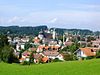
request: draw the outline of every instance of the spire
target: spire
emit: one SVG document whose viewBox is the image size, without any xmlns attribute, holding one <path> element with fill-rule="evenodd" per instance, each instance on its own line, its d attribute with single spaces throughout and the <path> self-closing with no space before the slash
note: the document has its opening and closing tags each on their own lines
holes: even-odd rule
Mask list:
<svg viewBox="0 0 100 75">
<path fill-rule="evenodd" d="M 53 35 L 52 36 L 55 41 L 56 36 L 55 27 L 53 30 Z"/>
</svg>

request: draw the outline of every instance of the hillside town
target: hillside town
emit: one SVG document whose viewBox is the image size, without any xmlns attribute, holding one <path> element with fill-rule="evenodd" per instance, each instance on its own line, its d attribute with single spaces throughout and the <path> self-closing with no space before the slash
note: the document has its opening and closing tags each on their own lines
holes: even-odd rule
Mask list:
<svg viewBox="0 0 100 75">
<path fill-rule="evenodd" d="M 37 36 L 25 36 L 17 37 L 19 36 L 13 37 L 13 38 L 8 35 L 7 37 L 8 39 L 9 44 L 13 47 L 14 53 L 13 51 L 14 56 L 18 58 L 19 63 L 23 64 L 26 63 L 26 64 L 29 63 L 36 63 L 34 64 L 45 63 L 61 61 L 78 60 L 92 59 L 97 57 L 98 59 L 99 55 L 100 45 L 100 40 L 99 36 L 97 37 L 98 36 L 93 36 L 89 35 L 85 36 L 82 37 L 82 36 L 78 34 L 74 34 L 74 35 L 68 32 L 63 33 L 63 35 L 62 36 L 57 33 L 55 29 L 51 29 L 53 30 L 41 30 L 38 34 Z"/>
<path fill-rule="evenodd" d="M 0 0 L 0 75 L 100 75 L 100 23 L 100 0 Z"/>
</svg>

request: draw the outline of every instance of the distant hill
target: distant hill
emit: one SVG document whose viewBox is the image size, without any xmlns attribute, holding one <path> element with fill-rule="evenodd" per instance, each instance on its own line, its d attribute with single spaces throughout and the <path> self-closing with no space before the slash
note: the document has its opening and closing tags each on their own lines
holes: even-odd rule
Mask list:
<svg viewBox="0 0 100 75">
<path fill-rule="evenodd" d="M 65 29 L 59 28 L 55 28 L 56 31 L 58 33 L 61 35 L 64 33 L 68 33 L 76 35 L 78 34 L 81 35 L 93 35 L 93 31 L 88 30 L 84 29 L 85 30 L 79 29 Z M 54 28 L 50 28 L 53 29 L 54 29 Z"/>
<path fill-rule="evenodd" d="M 0 26 L 0 34 L 8 34 L 11 35 L 9 34 L 13 35 L 11 34 L 18 35 L 34 35 L 34 36 L 38 35 L 39 31 L 43 30 L 47 30 L 49 28 L 45 25 L 41 26 L 38 26 L 34 27 L 28 26 L 26 27 L 22 26 L 24 27 L 15 26 L 11 26 L 3 27 L 5 26 Z M 95 32 L 89 30 L 83 29 L 85 30 L 81 29 L 67 29 L 59 28 L 55 28 L 55 31 L 60 35 L 63 35 L 63 33 L 69 33 L 74 34 L 78 35 L 76 34 L 85 35 L 95 35 L 93 34 L 97 35 L 100 35 L 100 32 L 99 31 Z M 54 28 L 50 28 L 50 30 L 53 30 Z"/>
<path fill-rule="evenodd" d="M 28 26 L 26 27 L 12 26 L 4 27 L 0 26 L 0 34 L 9 34 L 22 35 L 26 34 L 27 35 L 37 35 L 38 34 L 40 30 L 47 30 L 48 29 L 47 26 L 43 26 L 29 27 Z"/>
</svg>

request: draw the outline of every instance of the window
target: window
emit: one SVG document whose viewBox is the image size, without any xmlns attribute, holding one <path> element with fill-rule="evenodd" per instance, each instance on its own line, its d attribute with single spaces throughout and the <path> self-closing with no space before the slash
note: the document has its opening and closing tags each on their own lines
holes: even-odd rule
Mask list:
<svg viewBox="0 0 100 75">
<path fill-rule="evenodd" d="M 91 51 L 92 52 L 94 52 L 92 48 Z"/>
</svg>

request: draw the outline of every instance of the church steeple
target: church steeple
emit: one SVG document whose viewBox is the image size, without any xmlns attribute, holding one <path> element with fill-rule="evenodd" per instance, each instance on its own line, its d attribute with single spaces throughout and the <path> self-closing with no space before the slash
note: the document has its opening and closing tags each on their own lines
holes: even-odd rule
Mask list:
<svg viewBox="0 0 100 75">
<path fill-rule="evenodd" d="M 56 32 L 54 27 L 53 31 L 53 35 L 52 36 L 55 41 L 56 38 Z"/>
</svg>

